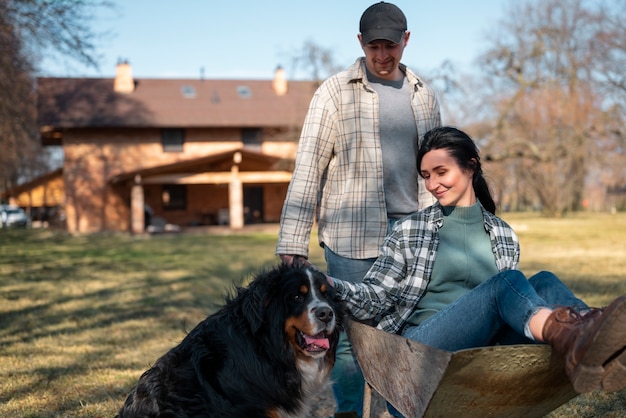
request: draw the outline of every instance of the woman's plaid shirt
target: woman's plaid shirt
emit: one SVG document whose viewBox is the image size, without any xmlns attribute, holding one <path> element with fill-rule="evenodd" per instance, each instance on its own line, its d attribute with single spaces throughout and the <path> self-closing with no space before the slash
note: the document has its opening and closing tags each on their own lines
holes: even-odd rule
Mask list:
<svg viewBox="0 0 626 418">
<path fill-rule="evenodd" d="M 381 318 L 377 327 L 394 334 L 400 331 L 425 292 L 432 273 L 439 242 L 438 230 L 443 223 L 443 214 L 440 204 L 436 203 L 430 207 L 399 220 L 385 240 L 375 263 L 366 276 L 363 283 L 352 283 L 334 279 L 336 289 L 345 301 L 352 315 L 359 319 Z M 518 268 L 520 253 L 519 241 L 514 231 L 506 222 L 482 208 L 485 228 L 490 237 L 498 271 Z"/>
</svg>

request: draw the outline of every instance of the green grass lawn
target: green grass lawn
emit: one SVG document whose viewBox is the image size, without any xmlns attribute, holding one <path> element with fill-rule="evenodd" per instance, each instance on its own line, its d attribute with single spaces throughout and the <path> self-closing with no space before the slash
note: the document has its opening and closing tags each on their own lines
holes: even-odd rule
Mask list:
<svg viewBox="0 0 626 418">
<path fill-rule="evenodd" d="M 162 354 L 181 340 L 186 332 L 218 307 L 234 284 L 244 284 L 254 273 L 272 266 L 277 262 L 274 252 L 276 229 L 269 228 L 267 232 L 224 234 L 181 234 L 139 238 L 122 235 L 73 236 L 45 230 L 0 230 L 0 417 L 112 417 L 142 372 Z M 517 229 L 522 245 L 522 270 L 530 274 L 542 269 L 554 271 L 566 281 L 578 295 L 593 305 L 602 305 L 626 291 L 626 215 L 578 215 L 563 219 L 546 219 L 535 215 L 505 214 L 504 218 Z M 626 391 L 612 394 L 596 393 L 580 396 L 550 415 L 556 417 L 622 417 L 626 408 Z M 313 244 L 311 261 L 324 268 L 322 251 Z"/>
</svg>

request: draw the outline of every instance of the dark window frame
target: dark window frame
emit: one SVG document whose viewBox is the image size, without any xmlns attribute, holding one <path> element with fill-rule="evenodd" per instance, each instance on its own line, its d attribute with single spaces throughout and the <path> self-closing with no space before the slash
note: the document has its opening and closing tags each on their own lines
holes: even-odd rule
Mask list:
<svg viewBox="0 0 626 418">
<path fill-rule="evenodd" d="M 165 128 L 161 130 L 161 139 L 163 150 L 163 152 L 183 152 L 184 145 L 185 141 L 185 130 L 180 128 Z"/>
<path fill-rule="evenodd" d="M 262 145 L 263 139 L 263 133 L 262 129 L 258 128 L 243 128 L 241 131 L 241 136 L 242 142 L 244 147 L 249 148 L 255 149 L 260 151 Z"/>
</svg>

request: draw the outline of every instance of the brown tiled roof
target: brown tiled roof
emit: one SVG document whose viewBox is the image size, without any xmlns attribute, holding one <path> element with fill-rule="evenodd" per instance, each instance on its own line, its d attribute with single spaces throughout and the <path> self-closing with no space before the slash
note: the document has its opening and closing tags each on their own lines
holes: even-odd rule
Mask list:
<svg viewBox="0 0 626 418">
<path fill-rule="evenodd" d="M 264 171 L 293 169 L 293 160 L 289 159 L 284 159 L 244 149 L 234 149 L 224 152 L 205 156 L 189 160 L 182 161 L 166 165 L 162 165 L 140 169 L 133 171 L 129 171 L 115 176 L 110 179 L 111 183 L 118 183 L 131 180 L 137 175 L 144 177 L 148 177 L 156 175 L 160 175 L 180 173 L 196 173 L 229 171 L 233 163 L 233 155 L 238 152 L 241 156 L 241 162 L 238 169 L 243 172 L 248 171 Z"/>
<path fill-rule="evenodd" d="M 135 91 L 129 94 L 115 93 L 113 89 L 114 78 L 38 78 L 38 99 L 39 125 L 52 127 L 56 129 L 87 127 L 255 127 L 301 126 L 309 103 L 316 87 L 315 83 L 308 81 L 289 81 L 287 95 L 277 96 L 272 87 L 272 80 L 217 80 L 185 79 L 135 79 Z"/>
</svg>

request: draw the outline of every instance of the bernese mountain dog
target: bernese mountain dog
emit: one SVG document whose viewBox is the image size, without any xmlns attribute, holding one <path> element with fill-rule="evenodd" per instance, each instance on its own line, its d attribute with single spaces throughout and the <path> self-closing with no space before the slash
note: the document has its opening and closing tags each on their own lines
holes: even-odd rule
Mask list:
<svg viewBox="0 0 626 418">
<path fill-rule="evenodd" d="M 236 287 L 235 292 L 226 298 L 224 306 L 201 322 L 175 347 L 158 359 L 154 365 L 141 376 L 135 388 L 131 391 L 117 417 L 260 417 L 283 418 L 308 416 L 316 394 L 327 385 L 329 374 L 335 360 L 335 352 L 340 332 L 343 328 L 344 308 L 323 273 L 311 266 L 281 264 L 271 270 L 258 274 L 247 287 Z"/>
</svg>

